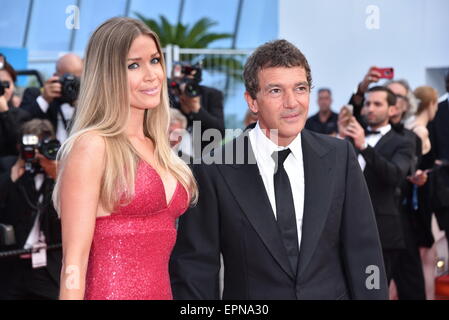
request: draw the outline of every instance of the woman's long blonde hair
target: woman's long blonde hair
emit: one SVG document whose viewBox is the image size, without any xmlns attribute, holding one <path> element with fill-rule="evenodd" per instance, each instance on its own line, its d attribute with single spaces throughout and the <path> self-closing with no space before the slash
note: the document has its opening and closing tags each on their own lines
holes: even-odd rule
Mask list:
<svg viewBox="0 0 449 320">
<path fill-rule="evenodd" d="M 126 124 L 130 116 L 130 105 L 128 93 L 127 64 L 127 57 L 133 41 L 140 35 L 148 35 L 154 40 L 160 54 L 163 70 L 166 75 L 165 63 L 158 36 L 141 21 L 129 18 L 120 17 L 110 19 L 99 26 L 90 38 L 86 53 L 78 102 L 69 138 L 65 142 L 58 153 L 59 165 L 58 177 L 53 194 L 53 200 L 56 208 L 60 213 L 60 198 L 61 176 L 64 169 L 64 165 L 77 139 L 88 132 L 94 132 L 102 137 L 105 142 L 105 161 L 100 192 L 100 202 L 104 209 L 111 212 L 119 205 L 130 201 L 134 193 L 134 184 L 139 156 L 129 141 L 125 133 Z M 191 203 L 195 203 L 199 193 L 195 180 L 189 168 L 170 148 L 168 136 L 169 120 L 169 104 L 166 81 L 163 81 L 160 105 L 153 109 L 146 109 L 144 119 L 144 134 L 153 141 L 155 148 L 155 158 L 159 167 L 173 174 L 189 193 Z"/>
</svg>

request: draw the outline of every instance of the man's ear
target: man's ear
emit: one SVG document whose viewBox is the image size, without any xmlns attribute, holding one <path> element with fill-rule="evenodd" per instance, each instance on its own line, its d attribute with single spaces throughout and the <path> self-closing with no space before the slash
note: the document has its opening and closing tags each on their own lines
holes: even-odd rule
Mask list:
<svg viewBox="0 0 449 320">
<path fill-rule="evenodd" d="M 244 96 L 249 108 L 253 113 L 257 114 L 259 110 L 258 109 L 257 100 L 252 98 L 249 92 L 245 91 L 245 92 Z"/>
</svg>

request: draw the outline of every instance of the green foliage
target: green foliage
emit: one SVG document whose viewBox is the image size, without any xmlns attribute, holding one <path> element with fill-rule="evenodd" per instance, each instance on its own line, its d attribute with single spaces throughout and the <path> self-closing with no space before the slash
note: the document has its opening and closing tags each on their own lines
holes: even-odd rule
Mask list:
<svg viewBox="0 0 449 320">
<path fill-rule="evenodd" d="M 218 24 L 206 17 L 199 20 L 191 26 L 188 24 L 176 23 L 178 24 L 171 24 L 166 17 L 159 15 L 159 21 L 147 18 L 139 13 L 135 13 L 137 17 L 150 27 L 154 31 L 158 34 L 162 46 L 164 47 L 169 44 L 176 45 L 182 48 L 207 48 L 212 43 L 218 40 L 233 38 L 233 35 L 228 33 L 216 33 L 210 32 L 210 28 Z"/>
</svg>

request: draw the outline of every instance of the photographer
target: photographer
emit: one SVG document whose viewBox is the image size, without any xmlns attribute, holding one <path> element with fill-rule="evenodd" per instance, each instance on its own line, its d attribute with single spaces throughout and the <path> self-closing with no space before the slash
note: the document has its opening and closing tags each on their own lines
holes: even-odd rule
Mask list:
<svg viewBox="0 0 449 320">
<path fill-rule="evenodd" d="M 178 109 L 185 115 L 188 120 L 187 129 L 192 134 L 193 140 L 193 157 L 198 156 L 207 145 L 211 143 L 216 147 L 224 136 L 223 94 L 220 90 L 198 84 L 202 81 L 202 71 L 199 65 L 185 65 L 175 64 L 173 71 L 173 77 L 169 81 L 169 90 L 172 107 Z M 219 131 L 219 140 L 215 139 L 211 141 L 202 141 L 203 133 L 208 129 L 214 129 Z M 198 132 L 197 126 L 196 121 L 201 124 L 201 130 Z M 197 143 L 201 140 L 201 144 Z"/>
<path fill-rule="evenodd" d="M 15 86 L 17 75 L 13 67 L 7 62 L 5 57 L 0 53 L 0 157 L 11 155 L 17 155 L 16 143 L 18 139 L 20 125 L 29 119 L 29 114 L 25 111 L 14 106 L 13 101 Z"/>
<path fill-rule="evenodd" d="M 22 129 L 21 155 L 12 166 L 6 163 L 5 159 L 0 159 L 0 184 L 0 224 L 2 224 L 0 238 L 5 243 L 0 243 L 0 300 L 7 299 L 57 299 L 59 290 L 59 280 L 62 256 L 61 249 L 53 249 L 48 246 L 59 248 L 61 241 L 60 222 L 51 200 L 56 174 L 56 163 L 54 159 L 60 144 L 54 140 L 54 131 L 49 120 L 35 119 L 25 123 Z M 34 249 L 32 254 L 11 255 L 5 256 L 5 252 L 21 249 Z"/>
<path fill-rule="evenodd" d="M 55 129 L 58 140 L 64 142 L 68 135 L 68 130 L 70 126 L 70 122 L 74 113 L 74 108 L 79 89 L 80 79 L 83 68 L 83 63 L 81 58 L 74 54 L 69 53 L 63 56 L 57 61 L 56 68 L 56 73 L 45 82 L 43 90 L 36 88 L 27 88 L 24 94 L 21 107 L 26 110 L 35 118 L 46 119 L 50 121 Z"/>
</svg>

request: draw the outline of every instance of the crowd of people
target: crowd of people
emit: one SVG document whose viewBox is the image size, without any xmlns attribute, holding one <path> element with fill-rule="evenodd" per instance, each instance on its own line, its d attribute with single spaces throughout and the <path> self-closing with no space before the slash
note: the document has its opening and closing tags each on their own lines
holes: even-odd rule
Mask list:
<svg viewBox="0 0 449 320">
<path fill-rule="evenodd" d="M 437 90 L 428 86 L 420 86 L 413 90 L 405 80 L 391 80 L 379 86 L 382 76 L 376 67 L 371 67 L 345 106 L 337 113 L 332 110 L 332 90 L 327 88 L 318 89 L 319 112 L 307 119 L 312 78 L 307 60 L 298 48 L 282 39 L 261 45 L 248 59 L 243 74 L 246 89 L 245 98 L 249 108 L 244 120 L 245 132 L 230 143 L 220 146 L 224 133 L 223 94 L 218 90 L 200 84 L 190 93 L 185 90 L 190 80 L 201 81 L 197 68 L 184 68 L 182 74 L 168 76 L 158 36 L 140 21 L 127 18 L 113 18 L 102 24 L 91 36 L 84 59 L 70 52 L 57 60 L 55 72 L 41 88 L 28 87 L 20 98 L 15 94 L 16 72 L 3 55 L 0 63 L 0 299 L 217 299 L 221 296 L 230 299 L 384 299 L 396 296 L 400 299 L 432 299 L 436 259 L 430 218 L 435 215 L 440 229 L 449 233 L 449 99 L 438 102 Z M 244 164 L 217 165 L 206 159 L 198 165 L 187 166 L 183 160 L 201 157 L 209 141 L 201 139 L 209 128 L 220 133 L 212 142 L 216 149 L 209 155 L 214 159 L 228 157 L 228 145 L 233 151 L 244 145 Z M 366 288 L 365 269 L 374 265 L 379 270 L 374 288 Z M 219 292 L 219 270 L 223 267 L 224 292 Z M 449 94 L 449 73 L 445 83 Z M 200 136 L 201 144 L 192 143 Z"/>
<path fill-rule="evenodd" d="M 391 296 L 401 299 L 434 299 L 435 268 L 437 259 L 431 221 L 434 214 L 440 230 L 448 232 L 448 207 L 445 200 L 449 194 L 447 177 L 448 165 L 448 102 L 447 98 L 438 103 L 438 92 L 430 86 L 419 86 L 413 91 L 406 80 L 388 80 L 380 86 L 381 75 L 375 67 L 371 67 L 346 105 L 342 107 L 339 114 L 332 112 L 330 108 L 330 90 L 326 88 L 318 90 L 319 112 L 307 120 L 306 128 L 320 133 L 348 139 L 353 143 L 370 192 L 381 240 L 388 280 L 393 282 Z M 449 94 L 449 73 L 444 81 Z M 442 257 L 447 259 L 448 252 Z"/>
</svg>

